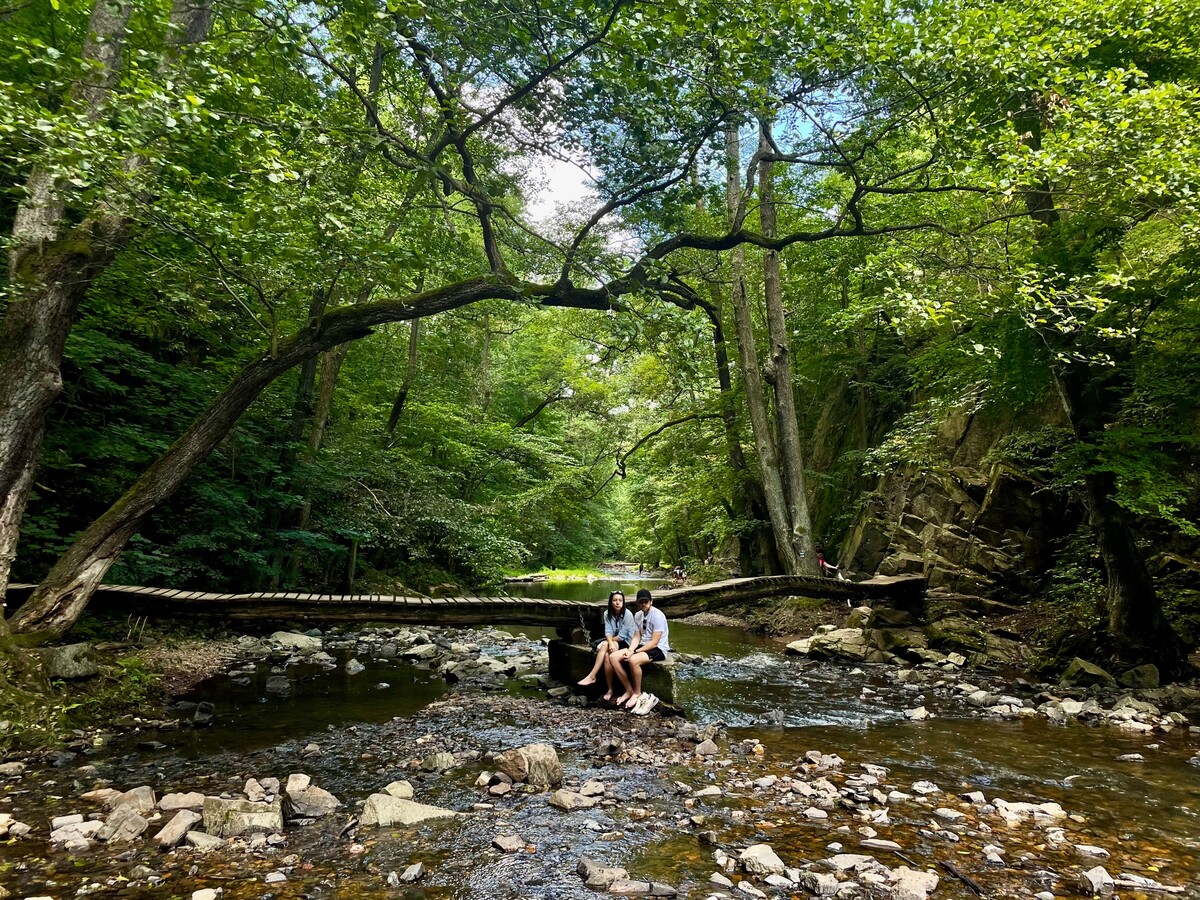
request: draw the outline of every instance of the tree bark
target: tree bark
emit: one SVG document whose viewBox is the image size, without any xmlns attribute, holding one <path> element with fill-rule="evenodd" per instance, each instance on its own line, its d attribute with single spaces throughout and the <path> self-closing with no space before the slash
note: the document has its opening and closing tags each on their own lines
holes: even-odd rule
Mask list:
<svg viewBox="0 0 1200 900">
<path fill-rule="evenodd" d="M 15 291 L 0 325 L 0 617 L 5 613 L 7 587 L 19 537 L 19 529 L 37 468 L 48 409 L 62 389 L 61 366 L 64 347 L 81 299 L 131 237 L 129 222 L 122 209 L 99 207 L 77 224 L 70 225 L 64 198 L 47 169 L 33 168 L 13 222 L 8 277 Z M 65 107 L 79 111 L 88 122 L 96 122 L 104 115 L 107 97 L 120 74 L 126 33 L 134 5 L 128 0 L 95 0 L 81 54 L 83 72 L 68 95 Z M 212 20 L 209 0 L 174 0 L 159 71 L 164 72 L 174 65 L 187 45 L 204 40 Z M 127 171 L 143 165 L 140 156 L 126 161 Z"/>
<path fill-rule="evenodd" d="M 1154 662 L 1166 678 L 1176 679 L 1191 673 L 1184 644 L 1164 616 L 1153 578 L 1145 564 L 1144 555 L 1138 546 L 1127 513 L 1115 500 L 1117 485 L 1113 472 L 1094 471 L 1084 474 L 1084 494 L 1089 523 L 1094 531 L 1106 577 L 1105 601 L 1108 633 L 1118 660 L 1131 664 Z M 1055 383 L 1077 442 L 1092 444 L 1104 429 L 1104 411 L 1112 405 L 1103 386 L 1105 375 L 1089 372 L 1086 364 L 1076 362 L 1073 369 L 1055 371 Z"/>
<path fill-rule="evenodd" d="M 104 215 L 89 217 L 72 228 L 67 219 L 65 201 L 49 168 L 34 168 L 26 181 L 24 198 L 18 206 L 12 228 L 8 275 L 15 291 L 0 325 L 0 612 L 4 607 L 7 585 L 19 538 L 19 528 L 33 482 L 44 437 L 46 412 L 62 389 L 61 368 L 63 349 L 81 297 L 128 237 L 120 218 Z M 119 72 L 132 3 L 95 0 L 81 54 L 83 73 L 67 97 L 66 108 L 78 111 L 90 123 L 101 117 L 107 95 Z"/>
<path fill-rule="evenodd" d="M 393 434 L 401 416 L 408 395 L 415 377 L 418 354 L 419 328 L 419 319 L 414 319 L 410 324 L 408 343 L 406 374 L 393 404 L 385 430 L 388 435 Z"/>
<path fill-rule="evenodd" d="M 795 404 L 790 353 L 790 341 L 783 302 L 779 252 L 768 248 L 763 254 L 764 293 L 771 353 L 767 368 L 774 391 L 779 451 L 790 526 L 788 534 L 799 568 L 788 574 L 818 575 L 804 473 L 803 450 Z M 759 212 L 761 233 L 769 240 L 777 235 L 777 220 L 773 186 L 773 162 L 763 161 L 759 167 Z M 770 151 L 763 124 L 759 150 L 763 155 Z"/>
<path fill-rule="evenodd" d="M 787 513 L 787 501 L 778 459 L 767 419 L 766 407 L 757 360 L 757 349 L 745 281 L 745 254 L 739 245 L 731 252 L 732 298 L 740 368 L 762 481 L 763 494 L 780 562 L 786 574 L 799 574 L 801 563 L 790 537 L 790 524 Z M 740 205 L 740 143 L 736 125 L 731 124 L 726 127 L 727 186 L 727 208 L 732 218 Z M 731 222 L 731 227 L 737 227 L 737 222 Z"/>
</svg>

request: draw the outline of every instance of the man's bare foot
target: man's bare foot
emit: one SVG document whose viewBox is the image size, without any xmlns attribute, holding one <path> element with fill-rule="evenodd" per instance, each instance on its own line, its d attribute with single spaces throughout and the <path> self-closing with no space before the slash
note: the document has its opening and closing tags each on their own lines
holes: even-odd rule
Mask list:
<svg viewBox="0 0 1200 900">
<path fill-rule="evenodd" d="M 596 683 L 596 677 L 589 675 L 577 682 L 577 686 L 588 686 L 592 685 Z"/>
<path fill-rule="evenodd" d="M 609 702 L 613 700 L 613 695 L 611 690 L 604 694 L 602 698 L 604 702 Z"/>
<path fill-rule="evenodd" d="M 631 695 L 629 699 L 625 703 L 626 708 L 633 709 L 642 695 L 640 693 Z"/>
<path fill-rule="evenodd" d="M 628 694 L 623 694 L 614 701 L 617 706 L 622 706 L 627 700 L 629 696 Z"/>
</svg>

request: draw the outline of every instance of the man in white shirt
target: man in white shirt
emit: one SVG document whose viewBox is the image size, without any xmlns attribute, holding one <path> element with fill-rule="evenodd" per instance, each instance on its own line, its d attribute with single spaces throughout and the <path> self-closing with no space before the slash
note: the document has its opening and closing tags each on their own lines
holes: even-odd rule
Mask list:
<svg viewBox="0 0 1200 900">
<path fill-rule="evenodd" d="M 639 611 L 634 616 L 635 634 L 628 651 L 621 651 L 625 661 L 630 665 L 628 678 L 618 660 L 614 658 L 614 667 L 626 692 L 615 702 L 641 714 L 646 713 L 657 701 L 657 697 L 649 704 L 643 702 L 639 707 L 639 701 L 643 701 L 642 686 L 642 666 L 665 661 L 670 650 L 668 633 L 669 629 L 665 615 L 653 605 L 652 596 L 648 590 L 643 589 L 638 591 L 636 600 Z"/>
</svg>

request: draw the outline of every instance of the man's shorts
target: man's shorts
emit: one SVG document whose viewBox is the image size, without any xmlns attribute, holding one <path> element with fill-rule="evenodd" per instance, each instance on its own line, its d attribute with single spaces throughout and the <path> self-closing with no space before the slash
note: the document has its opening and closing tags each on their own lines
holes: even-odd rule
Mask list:
<svg viewBox="0 0 1200 900">
<path fill-rule="evenodd" d="M 657 647 L 644 651 L 647 655 L 650 662 L 663 662 L 666 658 L 665 653 L 660 648 Z"/>
</svg>

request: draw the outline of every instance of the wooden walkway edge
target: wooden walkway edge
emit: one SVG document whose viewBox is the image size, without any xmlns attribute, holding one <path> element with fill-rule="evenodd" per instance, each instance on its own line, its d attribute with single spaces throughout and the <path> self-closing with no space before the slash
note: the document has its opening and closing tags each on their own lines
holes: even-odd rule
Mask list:
<svg viewBox="0 0 1200 900">
<path fill-rule="evenodd" d="M 586 602 L 506 596 L 472 596 L 440 598 L 370 594 L 350 595 L 288 591 L 284 592 L 215 593 L 123 585 L 102 585 L 93 596 L 92 608 L 152 617 L 217 618 L 242 622 L 271 622 L 302 621 L 314 623 L 364 622 L 391 622 L 403 624 L 452 625 L 506 624 L 569 627 L 583 621 L 590 627 L 597 623 L 606 603 L 601 600 Z M 674 619 L 700 612 L 721 610 L 768 597 L 796 595 L 848 601 L 854 604 L 893 605 L 919 614 L 924 605 L 926 579 L 915 576 L 880 577 L 859 583 L 803 576 L 764 576 L 729 580 L 699 586 L 654 590 L 655 604 Z M 15 583 L 8 588 L 9 608 L 14 611 L 36 586 Z"/>
</svg>

